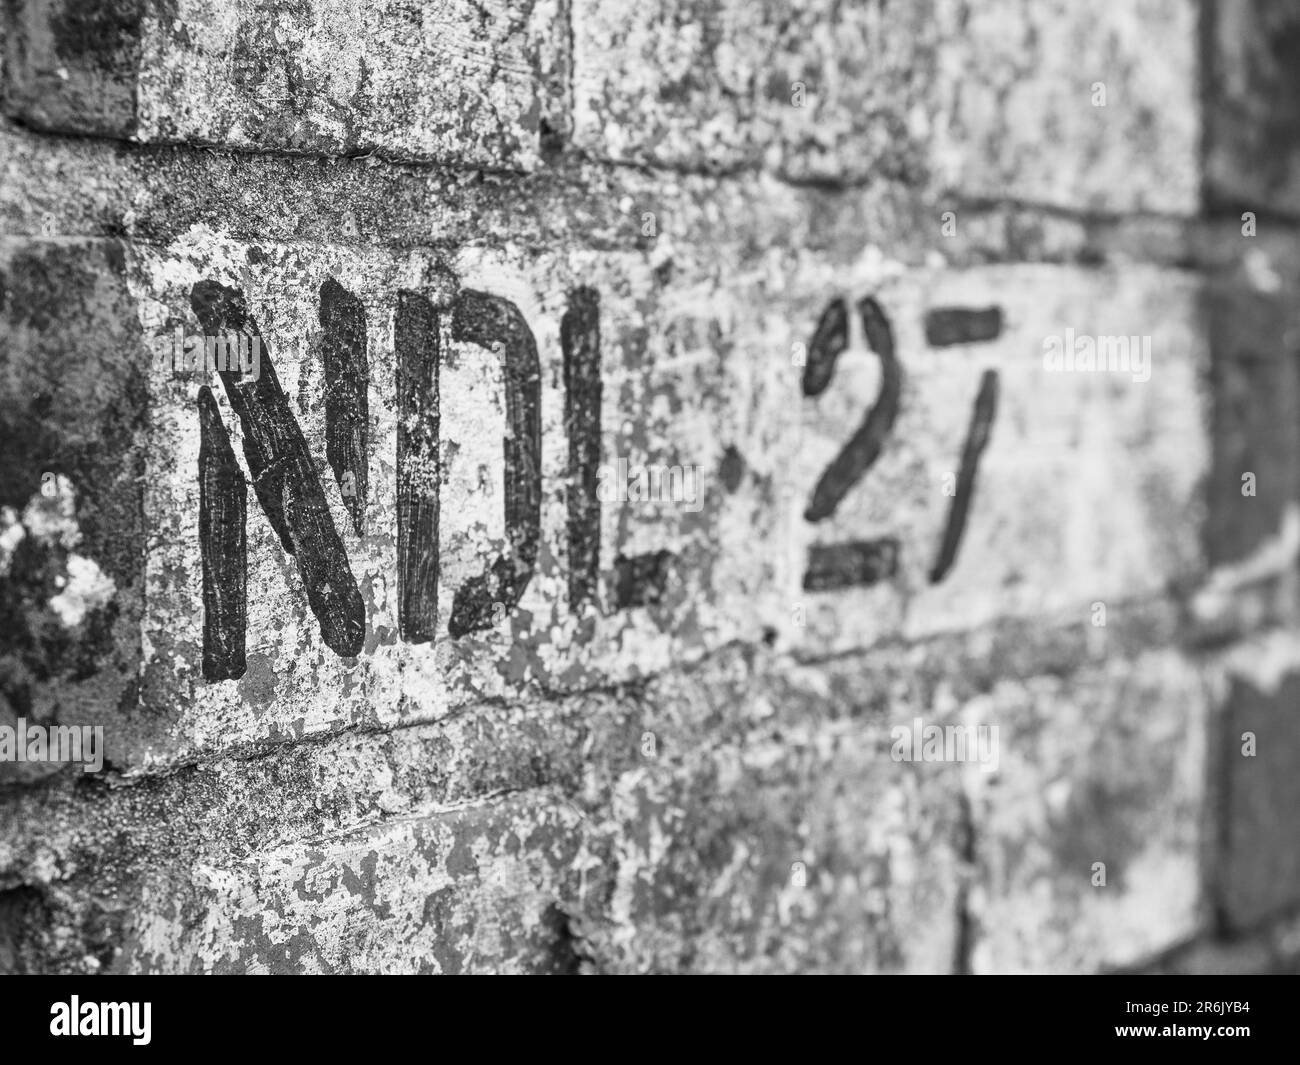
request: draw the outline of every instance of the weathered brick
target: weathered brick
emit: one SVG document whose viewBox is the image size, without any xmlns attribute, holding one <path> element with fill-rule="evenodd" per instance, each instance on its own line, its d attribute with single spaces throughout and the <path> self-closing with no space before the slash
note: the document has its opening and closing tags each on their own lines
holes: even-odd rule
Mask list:
<svg viewBox="0 0 1300 1065">
<path fill-rule="evenodd" d="M 1212 570 L 1190 600 L 1197 640 L 1206 645 L 1225 644 L 1271 627 L 1294 628 L 1300 619 L 1300 412 L 1300 354 L 1296 349 L 1296 315 L 1288 295 L 1300 281 L 1300 263 L 1294 237 L 1266 226 L 1263 230 L 1231 219 L 1209 225 L 1202 239 L 1206 249 L 1205 324 L 1211 355 L 1213 461 L 1206 486 L 1205 546 Z"/>
<path fill-rule="evenodd" d="M 29 125 L 52 130 L 126 137 L 143 142 L 217 144 L 247 149 L 384 156 L 498 168 L 531 169 L 566 130 L 567 38 L 559 4 L 545 0 L 524 5 L 456 3 L 426 10 L 401 3 L 365 4 L 328 0 L 288 8 L 261 0 L 224 4 L 147 5 L 133 0 L 117 0 L 88 12 L 72 0 L 24 0 L 9 4 L 7 113 Z"/>
<path fill-rule="evenodd" d="M 195 867 L 191 899 L 177 899 L 170 880 L 142 895 L 143 916 L 134 927 L 132 968 L 142 971 L 349 973 L 562 972 L 574 962 L 564 948 L 563 917 L 553 901 L 570 872 L 577 848 L 576 813 L 561 804 L 521 800 L 483 808 L 471 808 L 355 831 L 331 840 L 296 845 L 280 853 L 262 854 L 235 868 Z"/>
<path fill-rule="evenodd" d="M 1300 829 L 1294 821 L 1300 792 L 1294 767 L 1300 754 L 1297 724 L 1300 713 L 1300 635 L 1277 629 L 1236 646 L 1228 657 L 1228 682 L 1224 711 L 1212 739 L 1222 745 L 1222 826 L 1210 879 L 1220 922 L 1231 931 L 1247 930 L 1300 904 Z"/>
<path fill-rule="evenodd" d="M 1300 279 L 1300 265 L 1293 240 L 1266 232 L 1261 236 L 1245 236 L 1234 222 L 1215 228 L 1221 255 L 1205 287 L 1205 320 L 1212 367 L 1214 458 L 1207 493 L 1206 546 L 1210 561 L 1218 567 L 1245 563 L 1285 526 L 1288 511 L 1300 506 L 1300 352 L 1295 341 L 1298 319 L 1290 294 Z"/>
<path fill-rule="evenodd" d="M 1 789 L 0 969 L 26 971 L 985 972 L 1286 966 L 1300 850 L 1289 821 L 1300 606 L 1300 367 L 1288 294 L 1300 280 L 1293 232 L 1285 66 L 1291 17 L 1274 4 L 929 2 L 918 6 L 689 2 L 445 5 L 433 13 L 315 1 L 288 12 L 263 2 L 77 5 L 11 0 L 0 23 L 0 304 L 3 635 L 0 716 L 105 725 L 110 757 L 103 777 L 66 771 Z M 204 608 L 196 397 L 204 383 L 207 444 L 233 430 L 211 497 L 249 476 L 247 672 L 232 681 L 204 677 Z M 262 475 L 235 409 L 252 401 L 207 374 L 172 377 L 153 358 L 175 333 L 204 333 L 222 285 L 243 291 L 284 389 L 266 416 L 297 450 Z M 568 526 L 581 463 L 699 466 L 701 508 L 601 499 L 599 535 Z M 400 584 L 398 516 L 438 473 L 439 539 L 408 572 L 438 571 L 437 613 L 399 636 Z M 916 722 L 999 726 L 999 768 L 894 759 L 895 732 Z M 1151 376 L 1046 370 L 1044 341 L 1065 335 L 1151 338 Z M 491 569 L 534 491 L 541 497 L 535 568 L 517 604 L 510 581 L 531 542 Z M 437 364 L 441 397 L 436 454 L 397 379 Z M 875 405 L 862 446 L 871 466 L 855 484 L 831 463 Z M 507 321 L 524 370 L 508 374 L 476 331 Z M 540 488 L 507 483 L 503 458 L 530 450 L 536 432 Z M 599 408 L 601 437 L 584 445 L 578 426 Z M 342 490 L 341 466 L 360 475 L 361 504 Z M 399 358 L 411 322 L 430 328 Z M 1202 182 L 1212 219 L 1195 218 Z"/>
<path fill-rule="evenodd" d="M 961 2 L 937 5 L 936 21 L 942 26 L 932 108 L 933 166 L 941 188 L 962 197 L 1029 200 L 1086 211 L 1160 212 L 1192 215 L 1201 202 L 1199 181 L 1201 118 L 1199 35 L 1200 4 L 1191 0 L 1145 0 L 1141 3 L 1100 5 L 1076 0 L 1021 5 L 1012 0 Z"/>
<path fill-rule="evenodd" d="M 11 726 L 21 717 L 33 725 L 104 725 L 113 738 L 106 756 L 112 761 L 149 731 L 150 723 L 136 708 L 144 582 L 141 472 L 145 465 L 139 437 L 147 400 L 145 367 L 139 362 L 140 325 L 126 284 L 126 249 L 114 242 L 1 240 L 0 245 L 0 343 L 6 358 L 0 389 L 0 593 L 4 619 L 0 626 L 0 723 Z M 0 783 L 48 772 L 49 764 L 0 762 Z"/>
<path fill-rule="evenodd" d="M 1205 44 L 1204 184 L 1206 198 L 1210 207 L 1233 212 L 1251 211 L 1266 218 L 1275 212 L 1294 217 L 1300 212 L 1300 140 L 1295 132 L 1300 113 L 1297 109 L 1297 49 L 1300 44 L 1300 18 L 1292 5 L 1276 0 L 1209 0 L 1204 4 Z"/>
<path fill-rule="evenodd" d="M 1106 662 L 1068 676 L 1006 677 L 988 696 L 966 709 L 972 720 L 999 725 L 1001 749 L 999 772 L 987 778 L 971 772 L 973 820 L 979 874 L 970 905 L 975 924 L 973 962 L 976 972 L 1085 972 L 1137 962 L 1192 935 L 1206 919 L 1199 876 L 1207 832 L 1205 747 L 1211 697 L 1210 678 L 1181 654 L 1167 650 L 1124 659 L 1122 646 L 1113 646 Z M 1105 886 L 1100 884 L 1098 863 L 1104 863 Z"/>
<path fill-rule="evenodd" d="M 606 971 L 843 972 L 952 972 L 960 955 L 961 811 L 956 771 L 922 774 L 890 757 L 890 727 L 903 713 L 898 692 L 911 672 L 899 663 L 886 681 L 879 665 L 861 659 L 805 671 L 761 655 L 722 657 L 684 675 L 666 675 L 645 688 L 639 763 L 613 780 L 609 820 L 596 826 L 592 880 L 581 923 L 591 949 Z"/>
<path fill-rule="evenodd" d="M 141 39 L 145 5 L 138 0 L 112 0 L 100 5 L 14 1 L 6 4 L 3 13 L 4 73 L 3 98 L 5 114 L 32 126 L 112 136 L 131 136 L 136 129 L 137 81 L 142 51 Z"/>
<path fill-rule="evenodd" d="M 900 6 L 815 3 L 791 12 L 787 5 L 733 0 L 659 0 L 629 8 L 615 0 L 579 0 L 574 6 L 574 127 L 577 146 L 602 158 L 712 172 L 764 165 L 796 181 L 851 182 L 896 178 L 924 182 L 961 200 L 1019 198 L 1079 209 L 1192 212 L 1196 207 L 1197 123 L 1196 5 L 1183 0 L 1101 7 L 1069 0 L 1033 5 L 940 2 Z M 1105 106 L 1093 106 L 1094 84 L 1105 84 Z M 1162 48 L 1152 52 L 1148 43 L 1158 35 Z"/>
</svg>

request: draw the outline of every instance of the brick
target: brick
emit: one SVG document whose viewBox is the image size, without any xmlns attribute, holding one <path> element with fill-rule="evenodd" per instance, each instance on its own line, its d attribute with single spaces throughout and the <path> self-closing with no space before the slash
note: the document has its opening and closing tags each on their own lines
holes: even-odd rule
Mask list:
<svg viewBox="0 0 1300 1065">
<path fill-rule="evenodd" d="M 932 69 L 933 37 L 923 7 L 889 12 L 839 9 L 820 3 L 794 14 L 774 3 L 749 5 L 701 0 L 660 0 L 630 10 L 605 0 L 583 0 L 573 8 L 575 141 L 580 147 L 611 159 L 643 161 L 667 167 L 725 170 L 765 164 L 809 179 L 855 177 L 876 170 L 894 177 L 909 173 L 919 162 L 915 133 L 908 127 L 926 73 Z"/>
<path fill-rule="evenodd" d="M 1260 231 L 1227 218 L 1209 226 L 1203 239 L 1213 249 L 1208 257 L 1205 296 L 1206 331 L 1211 354 L 1213 460 L 1206 486 L 1205 550 L 1213 569 L 1191 600 L 1197 641 L 1224 644 L 1270 627 L 1294 627 L 1300 615 L 1300 433 L 1300 361 L 1295 346 L 1296 318 L 1288 296 L 1300 276 L 1293 239 L 1266 226 Z"/>
<path fill-rule="evenodd" d="M 583 808 L 572 798 L 583 776 L 581 743 L 590 732 L 627 737 L 626 754 L 599 744 L 597 759 L 614 768 L 636 754 L 626 706 L 613 700 L 586 698 L 561 706 L 541 700 L 528 707 L 476 706 L 452 722 L 382 733 L 357 731 L 314 743 L 269 745 L 160 777 L 126 780 L 121 787 L 77 786 L 65 775 L 44 789 L 9 794 L 6 813 L 14 815 L 0 844 L 0 877 L 27 887 L 0 901 L 13 910 L 12 949 L 23 968 L 35 971 L 447 971 L 506 968 L 548 971 L 575 967 L 566 920 L 556 906 L 576 899 L 574 860 Z M 536 907 L 537 926 L 528 937 L 518 934 Z"/>
<path fill-rule="evenodd" d="M 141 62 L 143 5 L 136 0 L 115 0 L 90 8 L 73 3 L 6 3 L 3 19 L 5 54 L 4 113 L 34 126 L 125 137 L 134 133 L 136 113 L 136 80 Z"/>
<path fill-rule="evenodd" d="M 1085 972 L 1137 963 L 1199 932 L 1206 917 L 1199 879 L 1210 827 L 1206 817 L 1206 734 L 1212 702 L 1210 676 L 1175 651 L 1154 651 L 1132 659 L 1118 657 L 1123 647 L 1113 646 L 1109 659 L 1065 678 L 1049 676 L 1007 677 L 969 711 L 973 720 L 1000 725 L 999 772 L 987 780 L 973 772 L 972 819 L 980 872 L 970 900 L 974 930 L 973 965 L 975 972 Z M 1097 862 L 1105 863 L 1105 886 L 1094 886 Z"/>
<path fill-rule="evenodd" d="M 1082 623 L 1092 602 L 1155 594 L 1168 582 L 1190 579 L 1201 570 L 1199 480 L 1209 459 L 1203 378 L 1206 356 L 1197 325 L 1197 287 L 1193 279 L 1172 273 L 1129 274 L 1122 284 L 1114 273 L 1023 267 L 903 275 L 880 288 L 894 322 L 906 374 L 902 411 L 883 455 L 831 519 L 816 527 L 795 525 L 796 542 L 826 542 L 890 533 L 904 545 L 899 577 L 885 585 L 804 597 L 809 625 L 801 647 L 863 645 L 900 631 L 911 638 L 943 630 L 972 628 L 994 616 L 1035 616 L 1073 608 Z M 808 484 L 858 423 L 874 387 L 871 360 L 843 366 L 853 384 L 833 384 L 817 401 L 804 401 L 802 432 L 792 439 L 788 460 L 795 484 Z M 980 465 L 967 526 L 954 566 L 938 585 L 930 579 L 952 499 L 944 495 L 944 475 L 956 475 L 982 373 L 993 368 L 1001 379 L 998 409 Z M 1080 335 L 1145 335 L 1151 338 L 1151 376 L 1144 384 L 1118 374 L 1054 373 L 1044 370 L 1044 341 L 1068 329 Z M 925 309 L 951 306 L 1002 307 L 1005 328 L 995 342 L 932 349 L 921 335 Z"/>
<path fill-rule="evenodd" d="M 1300 142 L 1294 133 L 1297 119 L 1297 12 L 1288 4 L 1274 0 L 1250 0 L 1234 3 L 1215 0 L 1205 5 L 1206 33 L 1205 67 L 1206 93 L 1204 166 L 1206 199 L 1210 207 L 1228 212 L 1280 213 L 1294 217 L 1300 210 Z"/>
<path fill-rule="evenodd" d="M 614 0 L 582 0 L 574 6 L 574 142 L 599 157 L 680 169 L 719 171 L 762 166 L 801 182 L 863 182 L 882 178 L 924 183 L 964 200 L 1016 198 L 1080 210 L 1194 211 L 1197 201 L 1196 5 L 1180 0 L 1107 9 L 1067 0 L 1042 5 L 929 3 L 898 8 L 813 3 L 792 14 L 784 5 L 703 0 L 660 0 L 628 9 Z M 1092 85 L 1106 84 L 1106 106 L 1092 106 Z M 1163 42 L 1158 54 L 1148 47 L 1153 35 Z"/>
<path fill-rule="evenodd" d="M 683 676 L 665 676 L 646 687 L 639 762 L 612 780 L 610 821 L 601 826 L 591 850 L 598 858 L 580 924 L 603 971 L 818 972 L 951 972 L 959 963 L 960 807 L 956 772 L 922 775 L 890 757 L 890 717 L 873 711 L 894 693 L 862 659 L 816 670 L 792 669 L 776 660 L 754 660 L 746 667 L 732 655 Z"/>
<path fill-rule="evenodd" d="M 132 970 L 145 972 L 284 973 L 438 973 L 563 971 L 573 960 L 562 950 L 562 917 L 554 906 L 557 884 L 569 879 L 577 842 L 573 831 L 578 815 L 561 805 L 514 802 L 487 809 L 468 809 L 351 833 L 345 837 L 256 858 L 234 868 L 199 867 L 193 871 L 193 900 L 177 902 L 171 882 L 143 895 L 145 918 L 137 923 Z M 177 920 L 188 906 L 202 915 L 198 920 Z"/>
<path fill-rule="evenodd" d="M 0 722 L 11 727 L 20 716 L 32 725 L 104 725 L 112 738 L 105 755 L 113 761 L 149 727 L 136 711 L 144 571 L 139 547 L 145 536 L 140 478 L 145 459 L 137 437 L 148 399 L 143 365 L 138 361 L 140 330 L 126 282 L 126 250 L 118 243 L 67 241 L 35 242 L 0 240 L 0 344 L 5 352 L 5 372 L 0 389 L 0 522 L 4 527 L 0 564 L 0 598 L 4 609 Z M 49 771 L 48 764 L 0 762 L 0 781 L 9 782 Z"/>
<path fill-rule="evenodd" d="M 1293 815 L 1300 797 L 1294 771 L 1297 755 L 1297 716 L 1300 712 L 1300 637 L 1285 630 L 1272 630 L 1236 647 L 1229 657 L 1225 712 L 1214 739 L 1222 745 L 1223 799 L 1221 836 L 1211 879 L 1221 922 L 1228 930 L 1250 929 L 1300 903 L 1296 885 L 1300 870 L 1300 834 Z"/>
<path fill-rule="evenodd" d="M 1246 237 L 1234 222 L 1218 228 L 1223 260 L 1214 268 L 1205 289 L 1206 321 L 1212 368 L 1214 459 L 1208 494 L 1208 514 L 1205 534 L 1210 560 L 1216 565 L 1242 563 L 1283 526 L 1288 509 L 1300 502 L 1300 356 L 1295 341 L 1296 315 L 1288 295 L 1300 276 L 1300 267 L 1291 243 L 1267 232 L 1261 237 Z M 1253 475 L 1253 485 L 1245 484 L 1246 474 Z"/>
<path fill-rule="evenodd" d="M 1200 5 L 1188 0 L 1158 0 L 1115 6 L 1065 0 L 1027 6 L 1000 2 L 939 4 L 936 19 L 942 27 L 932 108 L 932 165 L 943 189 L 968 198 L 1021 199 L 1084 211 L 1164 212 L 1191 216 L 1199 207 L 1201 109 L 1199 47 Z M 1105 106 L 1093 104 L 1099 83 L 1105 89 Z"/>
<path fill-rule="evenodd" d="M 26 0 L 9 6 L 7 114 L 38 128 L 121 137 L 148 143 L 222 144 L 242 149 L 361 155 L 376 152 L 389 157 L 521 170 L 537 166 L 545 143 L 563 137 L 566 126 L 566 38 L 558 5 L 546 2 L 524 5 L 462 3 L 426 12 L 398 3 L 363 6 L 325 0 L 290 10 L 256 0 L 225 5 L 185 3 L 166 9 L 118 0 L 87 15 L 73 2 Z"/>
</svg>

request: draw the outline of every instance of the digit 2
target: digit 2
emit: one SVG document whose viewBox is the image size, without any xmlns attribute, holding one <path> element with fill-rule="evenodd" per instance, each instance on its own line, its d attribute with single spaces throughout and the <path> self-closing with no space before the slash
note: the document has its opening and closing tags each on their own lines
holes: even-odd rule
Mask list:
<svg viewBox="0 0 1300 1065">
<path fill-rule="evenodd" d="M 865 297 L 856 305 L 868 343 L 882 362 L 882 379 L 879 393 L 861 426 L 819 478 L 804 516 L 811 523 L 831 516 L 845 496 L 879 458 L 898 413 L 903 377 L 889 320 L 874 297 Z M 980 459 L 987 445 L 997 410 L 999 383 L 997 370 L 985 370 L 973 407 L 957 480 L 956 491 L 929 580 L 933 585 L 942 582 L 954 565 L 969 515 Z M 892 536 L 827 545 L 812 545 L 802 587 L 809 592 L 876 583 L 895 575 L 900 543 Z M 830 383 L 838 357 L 848 345 L 848 319 L 845 301 L 836 299 L 823 312 L 810 343 L 802 383 L 804 396 L 819 396 Z M 925 329 L 928 342 L 934 347 L 995 340 L 1003 329 L 1001 308 L 935 308 L 926 314 Z"/>
<path fill-rule="evenodd" d="M 870 295 L 857 302 L 857 310 L 869 345 L 882 363 L 881 389 L 861 425 L 819 478 L 803 517 L 814 524 L 831 516 L 847 494 L 878 459 L 899 411 L 903 374 L 896 353 L 892 327 L 880 304 Z M 883 537 L 826 545 L 813 545 L 803 580 L 805 591 L 820 591 L 859 585 L 871 585 L 896 573 L 900 545 L 896 537 Z M 802 393 L 809 398 L 819 396 L 830 384 L 838 357 L 848 347 L 849 323 L 846 301 L 837 298 L 823 312 L 810 343 L 802 380 Z"/>
</svg>

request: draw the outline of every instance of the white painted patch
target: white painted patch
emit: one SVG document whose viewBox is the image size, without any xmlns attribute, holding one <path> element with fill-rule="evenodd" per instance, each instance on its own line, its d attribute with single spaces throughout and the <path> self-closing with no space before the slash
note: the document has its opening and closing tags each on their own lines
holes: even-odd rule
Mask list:
<svg viewBox="0 0 1300 1065">
<path fill-rule="evenodd" d="M 1262 693 L 1271 696 L 1276 695 L 1283 681 L 1289 674 L 1300 673 L 1300 638 L 1294 632 L 1275 630 L 1235 647 L 1226 659 L 1225 666 L 1228 673 L 1245 681 Z"/>
<path fill-rule="evenodd" d="M 104 573 L 93 560 L 74 554 L 67 559 L 68 579 L 62 590 L 48 602 L 65 626 L 77 626 L 91 610 L 104 606 L 116 592 L 114 581 Z"/>
<path fill-rule="evenodd" d="M 1278 533 L 1265 541 L 1248 557 L 1236 563 L 1216 568 L 1203 588 L 1199 590 L 1193 600 L 1193 611 L 1203 622 L 1221 617 L 1233 607 L 1235 594 L 1247 586 L 1280 576 L 1289 571 L 1300 556 L 1300 505 L 1291 502 L 1285 510 Z"/>
<path fill-rule="evenodd" d="M 37 539 L 48 543 L 55 542 L 67 549 L 75 548 L 81 539 L 81 533 L 75 518 L 75 506 L 76 492 L 70 480 L 61 473 L 44 483 L 42 491 L 33 495 L 24 511 L 22 521 L 27 533 Z"/>
<path fill-rule="evenodd" d="M 1259 249 L 1253 249 L 1246 252 L 1243 263 L 1245 273 L 1253 287 L 1262 292 L 1273 293 L 1280 291 L 1283 281 L 1273 266 L 1267 253 Z"/>
<path fill-rule="evenodd" d="M 18 545 L 26 536 L 26 531 L 13 508 L 7 506 L 0 509 L 0 576 L 7 575 L 12 563 L 12 556 Z"/>
</svg>

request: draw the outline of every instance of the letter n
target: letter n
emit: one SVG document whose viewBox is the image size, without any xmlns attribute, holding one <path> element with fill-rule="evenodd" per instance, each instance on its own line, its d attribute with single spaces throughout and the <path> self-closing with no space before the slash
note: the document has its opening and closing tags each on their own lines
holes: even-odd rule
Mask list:
<svg viewBox="0 0 1300 1065">
<path fill-rule="evenodd" d="M 206 279 L 192 286 L 190 303 L 206 334 L 215 336 L 238 331 L 262 340 L 266 368 L 253 382 L 229 368 L 218 373 L 232 409 L 241 422 L 244 454 L 258 501 L 286 551 L 294 557 L 310 606 L 319 623 L 323 641 L 339 656 L 352 657 L 361 651 L 365 630 L 365 609 L 341 539 L 330 516 L 324 493 L 305 439 L 275 372 L 271 346 L 265 342 L 240 290 Z M 217 600 L 217 589 L 208 586 L 217 570 L 205 568 L 205 604 Z M 236 669 L 233 656 L 223 669 Z"/>
</svg>

